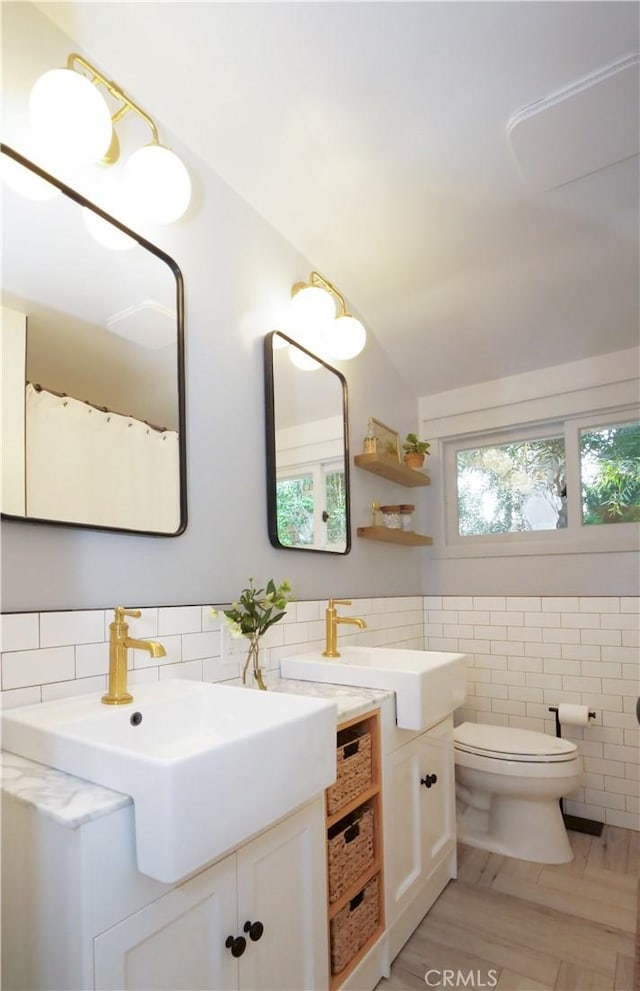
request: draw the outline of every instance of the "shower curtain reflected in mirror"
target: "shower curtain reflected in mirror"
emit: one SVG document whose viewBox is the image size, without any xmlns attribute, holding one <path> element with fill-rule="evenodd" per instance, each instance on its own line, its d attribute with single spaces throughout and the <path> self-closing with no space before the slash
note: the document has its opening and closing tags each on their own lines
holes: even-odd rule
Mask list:
<svg viewBox="0 0 640 991">
<path fill-rule="evenodd" d="M 134 530 L 147 530 L 170 533 L 178 530 L 180 519 L 180 502 L 178 478 L 178 435 L 176 431 L 158 429 L 140 420 L 95 407 L 72 397 L 57 395 L 29 384 L 26 389 L 26 509 L 28 517 L 43 520 L 58 520 L 67 517 L 77 522 Z"/>
</svg>

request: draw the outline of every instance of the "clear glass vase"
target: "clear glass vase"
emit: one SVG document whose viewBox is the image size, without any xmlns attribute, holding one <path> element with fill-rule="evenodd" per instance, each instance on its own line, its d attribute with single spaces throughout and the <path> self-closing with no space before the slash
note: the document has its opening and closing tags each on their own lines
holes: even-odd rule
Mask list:
<svg viewBox="0 0 640 991">
<path fill-rule="evenodd" d="M 247 685 L 247 677 L 250 668 L 252 679 L 260 690 L 268 690 L 264 681 L 261 667 L 259 654 L 260 650 L 260 642 L 258 637 L 254 638 L 249 638 L 249 644 L 247 656 L 243 669 L 242 676 L 242 681 L 243 685 Z"/>
</svg>

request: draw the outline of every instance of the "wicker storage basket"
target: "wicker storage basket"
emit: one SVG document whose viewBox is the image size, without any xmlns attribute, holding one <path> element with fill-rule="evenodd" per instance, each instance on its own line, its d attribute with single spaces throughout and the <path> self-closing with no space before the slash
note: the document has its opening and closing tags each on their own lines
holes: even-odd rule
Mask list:
<svg viewBox="0 0 640 991">
<path fill-rule="evenodd" d="M 328 848 L 329 901 L 331 904 L 342 896 L 352 883 L 372 865 L 374 858 L 374 844 L 373 840 L 374 814 L 371 808 L 365 806 L 339 822 L 329 831 Z"/>
<path fill-rule="evenodd" d="M 339 974 L 357 954 L 377 928 L 379 921 L 378 875 L 376 875 L 357 896 L 348 903 L 330 922 L 331 950 L 331 974 Z"/>
<path fill-rule="evenodd" d="M 327 807 L 329 815 L 333 815 L 371 784 L 372 778 L 371 736 L 369 732 L 360 735 L 347 729 L 339 733 L 337 752 L 337 780 L 327 791 Z"/>
</svg>

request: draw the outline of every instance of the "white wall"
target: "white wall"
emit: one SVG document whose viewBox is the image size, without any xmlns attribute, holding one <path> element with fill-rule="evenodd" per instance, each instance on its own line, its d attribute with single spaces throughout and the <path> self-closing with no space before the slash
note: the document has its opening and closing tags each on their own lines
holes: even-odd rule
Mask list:
<svg viewBox="0 0 640 991">
<path fill-rule="evenodd" d="M 442 501 L 437 456 L 429 461 L 434 484 L 417 497 L 416 530 L 437 535 L 433 549 L 414 549 L 358 540 L 355 527 L 369 522 L 371 501 L 397 502 L 398 487 L 351 467 L 353 550 L 347 557 L 273 549 L 267 538 L 263 425 L 262 336 L 279 325 L 293 283 L 307 277 L 314 265 L 283 238 L 217 176 L 170 135 L 163 134 L 189 166 L 194 183 L 194 201 L 187 216 L 177 225 L 140 231 L 175 258 L 184 275 L 186 304 L 187 427 L 189 524 L 185 534 L 173 540 L 2 522 L 2 608 L 6 611 L 108 607 L 121 603 L 173 605 L 231 600 L 250 576 L 289 578 L 299 598 L 433 594 L 637 594 L 638 583 L 637 549 L 598 554 L 444 558 L 437 534 Z M 3 5 L 3 140 L 23 148 L 28 89 L 41 72 L 61 64 L 76 46 L 29 2 Z M 394 375 L 376 341 L 374 326 L 364 353 L 354 361 L 339 365 L 348 378 L 352 452 L 360 451 L 368 416 L 374 415 L 403 434 L 416 427 L 416 401 Z M 529 380 L 538 396 L 540 379 L 576 389 L 600 376 L 598 362 L 568 382 L 563 368 L 420 400 L 420 430 L 427 438 L 442 436 L 441 417 L 461 413 L 472 419 L 496 402 L 521 400 Z M 627 387 L 637 392 L 637 361 L 628 363 Z M 158 119 L 162 133 L 162 106 L 148 108 Z M 126 77 L 117 81 L 127 89 Z"/>
<path fill-rule="evenodd" d="M 185 160 L 194 181 L 194 201 L 186 217 L 177 225 L 140 231 L 174 258 L 184 274 L 186 313 L 187 423 L 189 526 L 182 537 L 167 539 L 101 533 L 4 521 L 2 527 L 2 608 L 6 611 L 112 606 L 119 603 L 176 604 L 231 600 L 246 583 L 247 576 L 289 578 L 298 597 L 316 597 L 415 593 L 420 588 L 420 562 L 417 554 L 354 538 L 352 552 L 347 557 L 277 550 L 268 543 L 266 519 L 262 336 L 277 327 L 294 282 L 307 278 L 314 262 L 302 256 L 210 170 L 162 129 L 162 106 L 147 108 L 158 120 L 162 135 Z M 4 4 L 2 45 L 4 141 L 22 150 L 28 89 L 42 71 L 65 63 L 67 54 L 78 47 L 29 3 Z M 353 450 L 360 450 L 368 416 L 373 414 L 404 432 L 415 427 L 415 401 L 395 378 L 372 334 L 360 358 L 340 365 L 348 380 Z M 352 476 L 353 527 L 368 522 L 371 500 L 388 501 L 394 489 L 354 469 Z M 127 78 L 117 80 L 127 91 Z"/>
<path fill-rule="evenodd" d="M 548 708 L 563 702 L 587 706 L 597 714 L 588 727 L 562 725 L 562 736 L 577 742 L 585 766 L 582 786 L 567 799 L 566 812 L 627 828 L 640 829 L 640 733 L 635 713 L 636 699 L 640 690 L 638 597 L 627 596 L 475 596 L 428 596 L 424 598 L 425 640 L 426 649 L 461 651 L 468 657 L 466 706 L 456 712 L 456 722 L 467 720 L 555 734 L 555 718 Z"/>
<path fill-rule="evenodd" d="M 420 434 L 433 441 L 429 467 L 433 482 L 428 495 L 429 532 L 434 534 L 434 544 L 423 560 L 423 593 L 448 595 L 499 594 L 532 595 L 638 595 L 640 582 L 639 553 L 640 525 L 594 527 L 576 539 L 564 541 L 562 552 L 541 534 L 536 535 L 536 550 L 498 536 L 490 548 L 473 545 L 451 547 L 447 542 L 445 530 L 445 470 L 443 457 L 446 441 L 475 434 L 482 445 L 482 434 L 562 420 L 566 417 L 599 416 L 616 409 L 633 411 L 621 414 L 621 419 L 637 417 L 640 398 L 640 351 L 636 348 L 479 384 L 419 399 Z"/>
</svg>

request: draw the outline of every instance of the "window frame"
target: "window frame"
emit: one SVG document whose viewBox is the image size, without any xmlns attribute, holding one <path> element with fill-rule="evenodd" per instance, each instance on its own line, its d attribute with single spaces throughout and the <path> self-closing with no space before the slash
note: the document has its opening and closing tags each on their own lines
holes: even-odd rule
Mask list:
<svg viewBox="0 0 640 991">
<path fill-rule="evenodd" d="M 296 465 L 288 465 L 276 471 L 276 507 L 278 492 L 278 482 L 296 479 L 305 475 L 311 475 L 314 494 L 313 530 L 314 538 L 313 543 L 301 545 L 290 545 L 294 549 L 315 550 L 326 551 L 330 547 L 328 539 L 328 523 L 323 520 L 322 515 L 326 507 L 326 489 L 327 475 L 342 468 L 344 473 L 344 462 L 340 457 L 330 456 L 324 459 L 317 461 L 302 462 Z M 322 489 L 324 496 L 324 502 L 314 496 Z M 343 553 L 334 550 L 331 546 L 331 551 L 335 553 Z M 345 538 L 345 548 L 347 543 Z"/>
<path fill-rule="evenodd" d="M 441 523 L 443 557 L 511 556 L 537 554 L 553 554 L 627 551 L 637 549 L 640 536 L 640 523 L 623 523 L 596 525 L 584 524 L 582 520 L 582 497 L 579 436 L 581 431 L 640 420 L 640 407 L 633 403 L 621 408 L 571 414 L 497 429 L 462 433 L 443 437 L 435 444 L 442 468 L 442 510 Z M 567 527 L 562 529 L 468 535 L 460 535 L 458 522 L 457 451 L 564 435 L 566 464 L 567 500 Z"/>
</svg>

